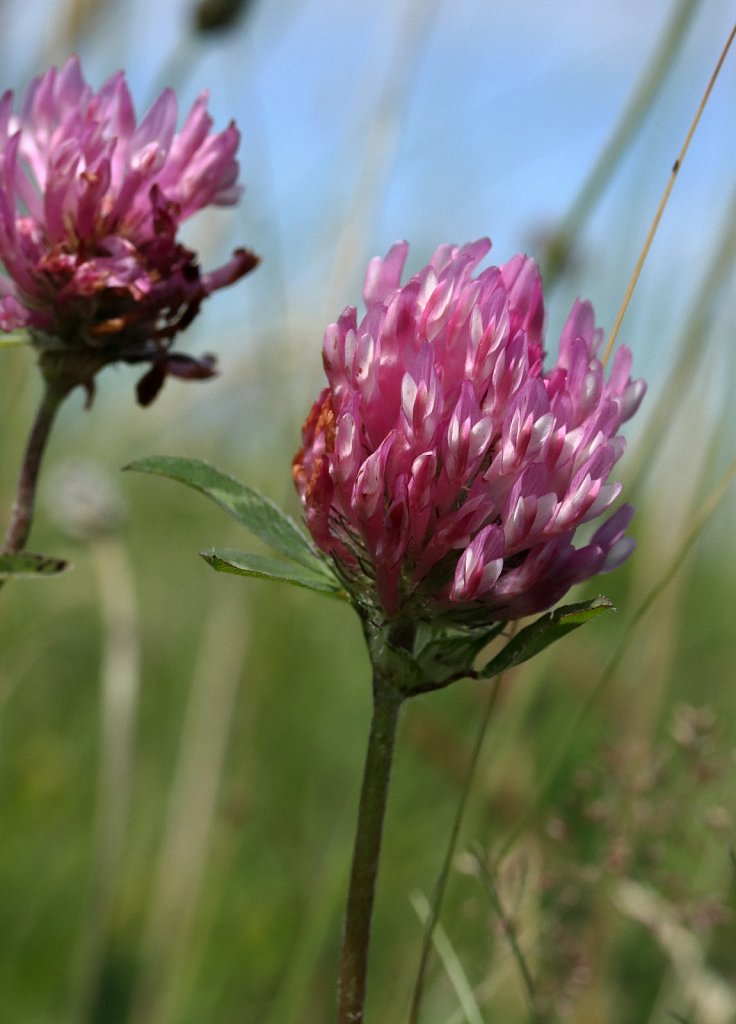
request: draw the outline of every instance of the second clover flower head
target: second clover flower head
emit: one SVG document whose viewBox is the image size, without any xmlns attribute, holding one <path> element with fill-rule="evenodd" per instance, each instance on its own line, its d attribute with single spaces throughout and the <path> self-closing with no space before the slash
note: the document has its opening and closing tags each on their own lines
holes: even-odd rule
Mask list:
<svg viewBox="0 0 736 1024">
<path fill-rule="evenodd" d="M 625 534 L 633 510 L 625 505 L 605 519 L 585 542 L 574 544 L 579 527 L 608 513 L 622 487 L 608 478 L 625 445 L 618 429 L 636 410 L 646 389 L 643 381 L 631 381 L 631 351 L 620 346 L 607 379 L 597 353 L 602 339 L 589 303 L 577 301 L 562 332 L 556 363 L 544 368 L 542 284 L 535 263 L 522 255 L 473 275 L 491 244 L 485 238 L 462 247 L 441 246 L 417 276 L 400 285 L 408 245 L 396 243 L 385 258 L 371 261 L 365 283 L 366 314 L 360 323 L 351 307 L 324 334 L 323 358 L 328 384 L 316 401 L 303 428 L 303 444 L 294 461 L 294 477 L 313 539 L 334 565 L 355 602 L 383 620 L 417 621 L 439 615 L 462 624 L 512 620 L 550 608 L 576 583 L 620 565 L 634 547 Z"/>
<path fill-rule="evenodd" d="M 240 136 L 234 125 L 212 135 L 205 94 L 196 100 L 180 132 L 176 132 L 177 104 L 173 90 L 166 89 L 138 124 L 123 73 L 112 76 L 96 94 L 84 80 L 77 57 L 71 57 L 61 69 L 52 68 L 29 86 L 17 115 L 13 110 L 13 94 L 7 91 L 0 101 L 0 255 L 7 277 L 0 276 L 0 330 L 28 329 L 39 352 L 42 371 L 64 390 L 82 384 L 91 391 L 95 372 L 114 361 L 152 364 L 137 391 L 143 405 L 152 400 L 167 374 L 195 378 L 213 375 L 213 357 L 197 360 L 169 351 L 174 336 L 194 319 L 203 300 L 213 291 L 237 280 L 256 265 L 257 257 L 240 248 L 223 267 L 202 274 L 195 255 L 176 238 L 181 222 L 208 205 L 231 206 L 240 196 L 236 152 Z"/>
</svg>

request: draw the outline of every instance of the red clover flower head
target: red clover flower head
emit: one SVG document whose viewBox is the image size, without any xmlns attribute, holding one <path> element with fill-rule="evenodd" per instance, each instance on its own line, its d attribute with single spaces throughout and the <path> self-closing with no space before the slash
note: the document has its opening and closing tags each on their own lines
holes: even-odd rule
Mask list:
<svg viewBox="0 0 736 1024">
<path fill-rule="evenodd" d="M 213 375 L 214 357 L 196 359 L 168 352 L 173 338 L 194 319 L 204 298 L 217 289 L 236 281 L 256 265 L 257 257 L 239 248 L 225 265 L 209 273 L 201 273 L 195 254 L 176 239 L 180 223 L 207 205 L 229 206 L 239 199 L 237 148 L 240 136 L 234 125 L 212 135 L 206 93 L 197 98 L 180 132 L 176 133 L 177 105 L 173 90 L 165 90 L 138 124 L 123 72 L 113 75 L 96 94 L 84 80 L 78 58 L 72 56 L 61 69 L 52 68 L 29 85 L 18 114 L 13 113 L 13 92 L 6 92 L 0 101 L 0 257 L 8 277 L 0 276 L 0 330 L 28 329 L 39 352 L 42 371 L 65 391 L 81 383 L 91 391 L 95 372 L 112 361 L 153 364 L 137 388 L 140 402 L 147 405 L 155 396 L 167 374 L 196 379 Z"/>
<path fill-rule="evenodd" d="M 563 330 L 556 364 L 545 370 L 542 337 L 544 314 L 541 282 L 535 262 L 520 254 L 504 265 L 472 273 L 491 247 L 489 239 L 459 247 L 440 246 L 427 266 L 402 287 L 401 277 L 409 246 L 403 242 L 369 264 L 364 291 L 367 313 L 359 324 L 353 307 L 324 333 L 323 358 L 328 384 L 316 401 L 303 427 L 303 444 L 294 461 L 294 477 L 313 539 L 333 564 L 356 603 L 388 621 L 416 621 L 442 615 L 446 620 L 469 624 L 515 619 L 550 608 L 576 583 L 617 566 L 632 552 L 633 541 L 624 536 L 633 509 L 621 506 L 578 548 L 573 543 L 578 526 L 602 516 L 619 496 L 621 485 L 607 480 L 625 445 L 618 428 L 636 412 L 646 386 L 631 380 L 631 352 L 619 347 L 607 380 L 597 354 L 602 338 L 589 303 L 577 301 Z"/>
</svg>

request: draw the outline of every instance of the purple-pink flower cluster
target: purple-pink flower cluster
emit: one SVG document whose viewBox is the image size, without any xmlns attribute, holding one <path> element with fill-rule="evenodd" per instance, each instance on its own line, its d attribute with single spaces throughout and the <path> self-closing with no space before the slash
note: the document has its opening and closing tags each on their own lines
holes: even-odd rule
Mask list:
<svg viewBox="0 0 736 1024">
<path fill-rule="evenodd" d="M 176 133 L 177 105 L 173 90 L 166 89 L 138 124 L 123 73 L 114 74 L 96 94 L 84 80 L 78 59 L 72 56 L 61 69 L 53 68 L 30 84 L 18 114 L 13 113 L 13 94 L 7 91 L 0 101 L 0 256 L 8 277 L 0 276 L 0 330 L 29 329 L 41 355 L 42 370 L 62 377 L 65 386 L 88 385 L 99 367 L 116 360 L 153 363 L 138 390 L 144 405 L 154 397 L 167 373 L 188 377 L 208 377 L 213 371 L 212 359 L 196 360 L 168 353 L 172 338 L 192 321 L 205 297 L 249 272 L 258 263 L 253 253 L 240 248 L 223 267 L 201 274 L 195 254 L 177 240 L 179 223 L 207 205 L 234 205 L 240 194 L 236 153 L 240 135 L 234 125 L 212 135 L 206 94 L 196 100 L 181 131 Z"/>
<path fill-rule="evenodd" d="M 330 557 L 352 595 L 363 604 L 368 594 L 384 617 L 421 618 L 442 613 L 468 620 L 480 611 L 485 620 L 512 620 L 551 607 L 576 583 L 621 564 L 634 546 L 625 533 L 633 510 L 621 506 L 578 548 L 573 542 L 579 526 L 602 515 L 618 497 L 622 486 L 607 479 L 626 444 L 618 429 L 636 410 L 646 389 L 643 381 L 631 381 L 631 352 L 618 348 L 607 381 L 597 353 L 602 338 L 589 303 L 576 302 L 563 330 L 556 364 L 543 368 L 543 291 L 535 263 L 522 255 L 472 276 L 491 244 L 485 239 L 460 247 L 440 246 L 427 266 L 402 287 L 400 281 L 409 246 L 402 242 L 369 264 L 364 291 L 366 314 L 359 324 L 355 308 L 348 308 L 324 334 L 323 359 L 329 386 L 320 394 L 303 428 L 303 445 L 294 462 L 294 479 L 314 542 Z"/>
</svg>

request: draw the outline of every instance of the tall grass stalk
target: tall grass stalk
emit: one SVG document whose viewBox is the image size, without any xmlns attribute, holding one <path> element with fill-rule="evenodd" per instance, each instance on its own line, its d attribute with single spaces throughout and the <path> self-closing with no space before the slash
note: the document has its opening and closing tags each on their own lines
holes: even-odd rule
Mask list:
<svg viewBox="0 0 736 1024">
<path fill-rule="evenodd" d="M 476 869 L 489 895 L 495 912 L 499 920 L 503 934 L 507 940 L 527 997 L 531 1024 L 540 1024 L 543 1018 L 539 1008 L 538 997 L 531 969 L 520 944 L 515 923 L 505 908 L 491 868 L 487 864 L 482 852 L 476 848 L 472 854 Z"/>
<path fill-rule="evenodd" d="M 674 347 L 675 356 L 670 365 L 659 399 L 650 412 L 646 427 L 642 430 L 632 453 L 633 467 L 629 475 L 629 486 L 638 490 L 646 475 L 650 475 L 673 411 L 679 407 L 685 394 L 692 389 L 693 376 L 697 368 L 707 366 L 706 347 L 717 301 L 725 286 L 734 275 L 736 256 L 736 191 L 734 191 L 724 222 L 724 227 L 715 251 L 704 272 L 693 303 Z"/>
<path fill-rule="evenodd" d="M 657 98 L 684 42 L 695 12 L 700 5 L 699 0 L 678 0 L 655 50 L 609 139 L 601 151 L 590 173 L 560 225 L 555 231 L 542 264 L 542 274 L 547 288 L 551 287 L 560 277 L 583 229 Z"/>
<path fill-rule="evenodd" d="M 198 659 L 194 669 L 175 772 L 170 791 L 165 828 L 154 875 L 148 916 L 144 930 L 141 953 L 142 968 L 134 995 L 132 1019 L 138 1024 L 167 1024 L 178 1019 L 179 1002 L 188 981 L 187 956 L 209 848 L 225 758 L 248 645 L 242 606 L 226 588 L 218 590 L 203 628 Z"/>
<path fill-rule="evenodd" d="M 86 922 L 80 936 L 77 957 L 77 977 L 72 1006 L 72 1020 L 84 1024 L 91 1019 L 109 946 L 116 900 L 119 890 L 129 815 L 135 750 L 135 732 L 141 672 L 140 625 L 132 570 L 125 547 L 118 538 L 94 539 L 90 545 L 103 626 L 103 661 L 101 671 L 100 716 L 100 756 L 95 833 L 95 851 L 90 880 L 90 903 Z"/>
<path fill-rule="evenodd" d="M 691 123 L 680 151 L 674 163 L 667 183 L 646 237 L 602 356 L 602 362 L 605 366 L 613 350 L 623 320 L 629 305 L 671 193 L 695 132 L 730 48 L 736 34 L 736 25 L 734 25 L 721 52 Z"/>
<path fill-rule="evenodd" d="M 486 1024 L 476 996 L 464 970 L 461 961 L 444 929 L 435 923 L 431 930 L 432 942 L 460 1003 L 460 1009 L 465 1024 Z M 417 893 L 412 896 L 412 903 L 424 927 L 426 934 L 432 913 L 432 906 L 422 894 Z"/>
</svg>

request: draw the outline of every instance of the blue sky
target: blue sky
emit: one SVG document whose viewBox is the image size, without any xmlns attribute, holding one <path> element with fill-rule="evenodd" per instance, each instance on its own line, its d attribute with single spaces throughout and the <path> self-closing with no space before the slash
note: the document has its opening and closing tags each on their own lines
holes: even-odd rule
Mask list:
<svg viewBox="0 0 736 1024">
<path fill-rule="evenodd" d="M 199 331 L 229 331 L 246 316 L 256 336 L 294 318 L 317 325 L 335 317 L 346 303 L 358 301 L 364 262 L 400 237 L 411 240 L 414 264 L 423 263 L 436 244 L 491 234 L 496 260 L 504 261 L 521 248 L 533 253 L 538 235 L 553 226 L 575 196 L 645 66 L 674 5 L 666 3 L 515 0 L 514 4 L 480 0 L 339 2 L 335 0 L 257 0 L 236 32 L 195 43 L 188 32 L 192 0 L 110 1 L 74 45 L 64 36 L 65 4 L 50 18 L 48 0 L 4 0 L 3 68 L 7 86 L 19 87 L 33 71 L 64 59 L 71 44 L 82 54 L 86 74 L 97 86 L 118 67 L 125 67 L 141 111 L 166 80 L 177 86 L 183 108 L 205 87 L 218 125 L 234 117 L 242 130 L 241 160 L 247 191 L 239 211 L 221 213 L 191 230 L 211 263 L 243 241 L 265 257 L 256 288 L 249 279 L 202 316 Z M 602 322 L 609 327 L 671 165 L 728 30 L 732 14 L 720 0 L 702 0 L 664 92 L 585 233 L 580 265 L 552 302 L 549 321 L 554 329 L 576 293 L 593 299 Z M 626 328 L 647 371 L 662 357 L 663 337 L 682 315 L 723 219 L 735 178 L 734 109 L 736 54 L 732 54 L 676 187 Z"/>
</svg>

